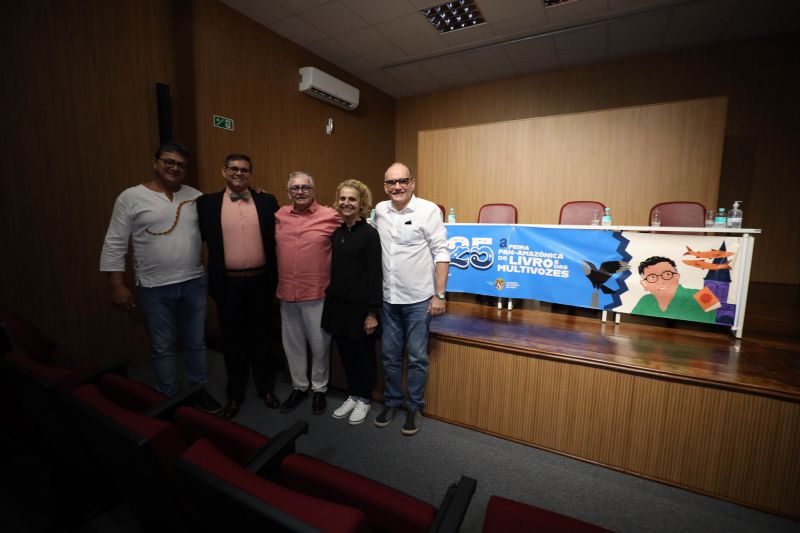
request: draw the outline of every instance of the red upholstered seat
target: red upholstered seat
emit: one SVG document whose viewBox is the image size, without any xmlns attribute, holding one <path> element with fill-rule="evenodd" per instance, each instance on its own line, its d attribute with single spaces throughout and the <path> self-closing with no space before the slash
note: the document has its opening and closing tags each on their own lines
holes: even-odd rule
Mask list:
<svg viewBox="0 0 800 533">
<path fill-rule="evenodd" d="M 357 509 L 313 497 L 276 484 L 247 471 L 229 458 L 206 439 L 199 439 L 181 457 L 182 461 L 210 474 L 215 480 L 206 479 L 206 483 L 193 485 L 203 492 L 209 491 L 213 494 L 207 500 L 219 502 L 219 507 L 215 509 L 210 506 L 203 506 L 202 512 L 213 523 L 229 520 L 231 524 L 239 525 L 243 522 L 250 526 L 254 525 L 253 515 L 258 514 L 259 506 L 238 495 L 236 491 L 241 491 L 255 498 L 260 502 L 266 504 L 266 509 L 274 509 L 306 524 L 327 532 L 350 532 L 363 530 L 365 521 L 364 513 Z M 230 506 L 230 501 L 235 499 L 241 506 L 236 516 L 219 516 L 227 511 L 237 509 Z M 275 515 L 263 514 L 264 524 L 277 524 Z"/>
<path fill-rule="evenodd" d="M 15 350 L 5 355 L 6 361 L 10 364 L 45 383 L 50 383 L 63 393 L 67 394 L 76 388 L 81 382 L 81 373 L 74 370 L 59 368 L 37 362 L 26 354 L 19 350 Z"/>
<path fill-rule="evenodd" d="M 479 210 L 478 219 L 478 223 L 517 224 L 517 210 L 515 206 L 511 204 L 499 203 L 494 203 L 492 204 L 484 204 Z"/>
<path fill-rule="evenodd" d="M 141 412 L 167 400 L 167 396 L 143 384 L 121 376 L 113 374 L 104 374 L 99 380 L 98 385 L 103 395 L 111 401 L 119 406 L 134 412 Z"/>
<path fill-rule="evenodd" d="M 45 337 L 33 323 L 22 317 L 12 312 L 4 310 L 0 310 L 0 336 L 7 335 L 10 343 L 10 348 L 20 350 L 36 361 L 41 363 L 52 364 L 53 360 L 53 352 L 56 346 L 54 342 Z"/>
<path fill-rule="evenodd" d="M 237 463 L 243 464 L 258 450 L 272 442 L 269 438 L 262 434 L 241 425 L 191 407 L 180 407 L 176 412 L 173 420 L 186 442 L 193 443 L 201 438 L 209 439 L 220 450 Z"/>
<path fill-rule="evenodd" d="M 570 517 L 523 503 L 496 496 L 490 496 L 483 524 L 483 533 L 534 532 L 562 533 L 591 532 L 604 532 L 608 530 Z"/>
<path fill-rule="evenodd" d="M 281 466 L 281 481 L 285 486 L 308 495 L 360 509 L 366 516 L 369 527 L 389 532 L 424 532 L 430 528 L 436 513 L 436 508 L 427 503 L 385 485 L 327 463 L 300 454 L 291 454 L 284 459 Z"/>
<path fill-rule="evenodd" d="M 597 212 L 599 222 L 606 206 L 602 203 L 597 201 L 571 201 L 564 204 L 561 208 L 559 215 L 559 224 L 564 225 L 591 225 L 594 213 Z"/>
</svg>

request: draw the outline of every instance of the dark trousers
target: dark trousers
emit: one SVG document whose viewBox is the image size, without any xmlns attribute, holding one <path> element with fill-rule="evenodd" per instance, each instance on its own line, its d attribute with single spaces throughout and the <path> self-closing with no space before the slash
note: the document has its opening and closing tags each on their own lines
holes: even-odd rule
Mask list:
<svg viewBox="0 0 800 533">
<path fill-rule="evenodd" d="M 371 334 L 359 340 L 351 340 L 344 337 L 334 337 L 343 365 L 348 384 L 348 394 L 371 400 L 376 383 L 375 335 Z"/>
<path fill-rule="evenodd" d="M 273 306 L 273 298 L 266 274 L 252 277 L 226 277 L 226 286 L 222 303 L 218 303 L 219 318 L 221 327 L 224 358 L 228 379 L 226 391 L 229 400 L 242 401 L 250 371 L 259 397 L 273 391 L 274 379 L 272 362 L 271 337 Z"/>
</svg>

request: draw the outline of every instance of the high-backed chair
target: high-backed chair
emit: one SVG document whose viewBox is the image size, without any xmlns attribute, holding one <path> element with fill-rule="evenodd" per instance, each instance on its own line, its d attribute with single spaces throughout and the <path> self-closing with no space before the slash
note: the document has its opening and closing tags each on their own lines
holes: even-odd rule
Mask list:
<svg viewBox="0 0 800 533">
<path fill-rule="evenodd" d="M 516 224 L 518 219 L 517 209 L 513 204 L 497 203 L 485 204 L 480 207 L 478 215 L 478 223 L 512 224 Z"/>
<path fill-rule="evenodd" d="M 571 201 L 564 204 L 561 208 L 559 215 L 559 224 L 564 225 L 591 225 L 593 218 L 596 212 L 598 223 L 601 220 L 605 207 L 603 203 L 596 201 Z"/>
<path fill-rule="evenodd" d="M 660 203 L 653 206 L 650 211 L 650 217 L 647 224 L 652 220 L 654 211 L 659 210 L 661 226 L 676 227 L 704 227 L 705 223 L 705 215 L 706 209 L 704 205 L 698 202 L 688 201 L 673 201 Z"/>
<path fill-rule="evenodd" d="M 485 204 L 479 209 L 478 218 L 478 223 L 512 224 L 516 224 L 518 219 L 518 215 L 516 207 L 511 204 L 497 203 Z M 508 309 L 513 310 L 513 302 L 510 297 L 508 300 Z M 502 298 L 498 298 L 497 305 L 497 309 L 502 309 Z"/>
<path fill-rule="evenodd" d="M 446 221 L 446 212 L 445 207 L 441 204 L 437 204 L 441 212 L 443 221 Z"/>
<path fill-rule="evenodd" d="M 103 467 L 112 484 L 109 490 L 115 490 L 123 496 L 144 528 L 148 530 L 188 531 L 196 527 L 196 510 L 187 499 L 175 476 L 174 463 L 190 444 L 200 438 L 209 438 L 234 461 L 246 462 L 260 448 L 270 443 L 270 439 L 240 425 L 190 407 L 180 406 L 181 402 L 192 402 L 191 398 L 198 390 L 190 390 L 186 397 L 171 398 L 140 413 L 126 408 L 111 399 L 115 399 L 128 406 L 146 406 L 153 393 L 145 386 L 138 390 L 144 395 L 137 398 L 137 384 L 113 379 L 105 379 L 98 385 L 86 385 L 75 390 L 72 415 L 76 425 L 85 436 L 92 453 Z M 305 431 L 306 426 L 299 422 L 293 429 L 295 434 Z M 294 452 L 293 439 L 287 452 Z M 160 418 L 171 418 L 172 422 Z"/>
<path fill-rule="evenodd" d="M 523 503 L 496 496 L 491 496 L 487 508 L 482 529 L 483 533 L 499 533 L 528 531 L 532 532 L 539 531 L 553 533 L 592 533 L 607 532 L 608 530 L 582 521 L 547 510 Z"/>
</svg>

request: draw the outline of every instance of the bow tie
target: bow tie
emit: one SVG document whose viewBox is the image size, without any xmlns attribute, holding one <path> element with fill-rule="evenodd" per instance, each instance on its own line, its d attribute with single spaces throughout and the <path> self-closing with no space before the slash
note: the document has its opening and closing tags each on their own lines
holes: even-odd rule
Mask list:
<svg viewBox="0 0 800 533">
<path fill-rule="evenodd" d="M 230 196 L 231 201 L 235 202 L 241 200 L 247 201 L 250 197 L 250 193 L 247 191 L 245 191 L 241 193 L 231 193 Z"/>
</svg>

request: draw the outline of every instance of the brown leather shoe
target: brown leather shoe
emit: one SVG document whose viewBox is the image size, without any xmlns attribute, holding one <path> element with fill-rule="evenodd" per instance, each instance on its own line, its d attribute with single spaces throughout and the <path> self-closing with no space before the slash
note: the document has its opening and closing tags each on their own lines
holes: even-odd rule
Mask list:
<svg viewBox="0 0 800 533">
<path fill-rule="evenodd" d="M 234 400 L 229 400 L 223 410 L 222 414 L 223 418 L 228 419 L 235 417 L 238 413 L 242 404 L 238 401 Z"/>
<path fill-rule="evenodd" d="M 275 396 L 273 392 L 267 392 L 264 396 L 264 402 L 267 408 L 272 409 L 277 409 L 280 405 L 279 399 Z"/>
</svg>

